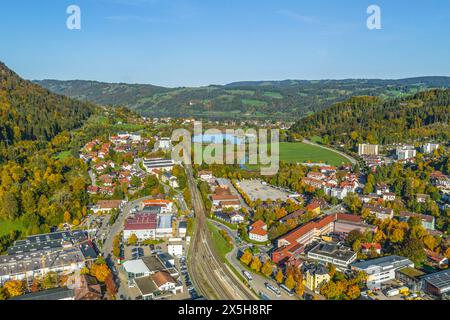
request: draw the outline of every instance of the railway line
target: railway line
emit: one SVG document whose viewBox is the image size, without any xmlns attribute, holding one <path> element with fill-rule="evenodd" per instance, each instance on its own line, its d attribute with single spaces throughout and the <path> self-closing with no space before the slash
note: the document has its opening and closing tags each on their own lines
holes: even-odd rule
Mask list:
<svg viewBox="0 0 450 320">
<path fill-rule="evenodd" d="M 206 224 L 206 217 L 204 205 L 195 181 L 191 165 L 186 165 L 186 170 L 189 188 L 191 192 L 192 203 L 194 208 L 196 222 L 194 235 L 189 249 L 188 264 L 188 268 L 193 282 L 198 291 L 207 299 L 220 300 L 254 300 L 258 299 L 250 289 L 244 285 L 228 266 L 221 262 L 219 257 L 212 244 L 210 233 Z"/>
</svg>

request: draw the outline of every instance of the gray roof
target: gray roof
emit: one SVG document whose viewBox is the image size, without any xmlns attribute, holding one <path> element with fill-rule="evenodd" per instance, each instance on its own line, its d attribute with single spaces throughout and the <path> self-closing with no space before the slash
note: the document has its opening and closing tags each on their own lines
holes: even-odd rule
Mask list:
<svg viewBox="0 0 450 320">
<path fill-rule="evenodd" d="M 57 300 L 70 299 L 74 298 L 75 294 L 73 289 L 65 288 L 56 288 L 52 289 L 41 291 L 34 293 L 30 293 L 20 296 L 11 298 L 11 300 Z"/>
<path fill-rule="evenodd" d="M 435 287 L 439 289 L 442 293 L 450 292 L 450 269 L 430 274 L 423 277 L 423 280 Z"/>
<path fill-rule="evenodd" d="M 341 247 L 336 244 L 321 243 L 308 252 L 308 256 L 310 252 L 311 253 L 318 254 L 325 256 L 330 257 L 337 260 L 346 261 L 350 260 L 351 258 L 355 256 L 355 252 L 347 248 L 345 248 Z"/>
<path fill-rule="evenodd" d="M 143 296 L 146 296 L 158 290 L 158 289 L 151 276 L 145 276 L 147 277 L 143 277 L 135 278 L 134 281 L 139 290 Z"/>
<path fill-rule="evenodd" d="M 377 267 L 382 268 L 388 268 L 390 267 L 397 268 L 402 266 L 413 265 L 413 262 L 408 259 L 408 258 L 396 255 L 389 255 L 391 256 L 387 256 L 360 262 L 353 263 L 351 267 L 357 268 L 363 270 Z"/>
</svg>

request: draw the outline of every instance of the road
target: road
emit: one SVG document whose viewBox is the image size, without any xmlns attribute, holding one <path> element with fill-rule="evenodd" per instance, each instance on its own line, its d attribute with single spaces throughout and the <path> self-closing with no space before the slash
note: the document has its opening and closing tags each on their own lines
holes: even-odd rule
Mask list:
<svg viewBox="0 0 450 320">
<path fill-rule="evenodd" d="M 306 144 L 308 144 L 313 145 L 319 147 L 336 153 L 344 157 L 350 161 L 352 165 L 355 165 L 357 162 L 358 161 L 354 158 L 342 152 L 335 149 L 324 146 L 317 144 L 305 139 L 305 140 L 302 141 Z"/>
<path fill-rule="evenodd" d="M 119 296 L 121 295 L 130 296 L 126 278 L 124 274 L 121 272 L 116 260 L 118 260 L 112 255 L 113 241 L 115 236 L 121 233 L 125 221 L 134 206 L 140 204 L 143 200 L 152 199 L 152 197 L 148 196 L 127 203 L 121 211 L 114 224 L 110 228 L 102 248 L 102 252 L 107 262 L 110 267 L 114 267 L 114 273 L 117 279 L 119 279 L 118 290 Z"/>
<path fill-rule="evenodd" d="M 273 279 L 269 279 L 262 276 L 253 272 L 249 271 L 252 275 L 253 280 L 249 282 L 249 283 L 255 292 L 262 292 L 274 300 L 298 300 L 297 296 L 290 296 L 282 290 L 280 289 L 281 293 L 280 297 L 275 296 L 272 292 L 266 289 L 265 283 L 269 283 L 276 287 L 278 287 L 277 283 Z M 228 233 L 232 239 L 234 247 L 226 256 L 227 259 L 238 272 L 242 273 L 245 269 L 240 262 L 237 257 L 238 247 L 235 241 L 235 237 L 237 236 L 237 231 L 231 229 L 217 221 L 213 221 L 214 224 Z"/>
<path fill-rule="evenodd" d="M 190 245 L 187 266 L 194 285 L 200 294 L 208 299 L 223 300 L 254 300 L 258 298 L 250 289 L 246 287 L 227 265 L 220 261 L 217 253 L 211 243 L 211 237 L 206 222 L 206 214 L 203 202 L 193 176 L 192 167 L 186 164 L 186 172 L 196 219 L 195 230 Z"/>
</svg>

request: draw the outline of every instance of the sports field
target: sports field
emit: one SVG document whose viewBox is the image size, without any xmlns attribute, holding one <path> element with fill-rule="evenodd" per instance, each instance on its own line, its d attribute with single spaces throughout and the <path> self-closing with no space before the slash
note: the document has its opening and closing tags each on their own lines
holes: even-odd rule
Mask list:
<svg viewBox="0 0 450 320">
<path fill-rule="evenodd" d="M 303 163 L 307 162 L 318 163 L 325 163 L 336 166 L 350 162 L 346 158 L 336 153 L 329 150 L 324 149 L 317 146 L 306 144 L 302 142 L 290 143 L 286 142 L 282 142 L 280 145 L 280 160 L 290 163 Z"/>
</svg>

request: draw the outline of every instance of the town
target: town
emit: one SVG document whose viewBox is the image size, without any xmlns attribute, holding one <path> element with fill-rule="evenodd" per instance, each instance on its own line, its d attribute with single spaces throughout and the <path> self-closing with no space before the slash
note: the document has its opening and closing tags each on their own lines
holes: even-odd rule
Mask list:
<svg viewBox="0 0 450 320">
<path fill-rule="evenodd" d="M 388 178 L 387 166 L 410 168 L 417 165 L 417 161 L 430 161 L 444 152 L 445 147 L 430 142 L 417 148 L 413 146 L 386 146 L 359 144 L 349 161 L 338 166 L 313 162 L 297 163 L 294 169 L 283 163 L 278 177 L 287 169 L 298 178 L 292 181 L 263 176 L 242 166 L 200 165 L 189 168 L 171 158 L 172 143 L 169 137 L 148 135 L 144 132 L 117 132 L 88 141 L 79 152 L 80 161 L 86 163 L 90 182 L 85 188 L 91 202 L 82 221 L 68 217 L 54 232 L 32 235 L 15 242 L 0 259 L 1 267 L 0 282 L 14 299 L 140 299 L 146 300 L 202 299 L 214 293 L 197 286 L 202 268 L 216 268 L 212 265 L 201 266 L 202 260 L 195 256 L 201 252 L 193 224 L 199 213 L 204 215 L 208 250 L 214 250 L 213 256 L 219 266 L 225 263 L 235 271 L 227 276 L 241 286 L 242 296 L 266 300 L 319 299 L 364 299 L 368 300 L 431 299 L 448 297 L 450 273 L 447 268 L 450 249 L 447 233 L 440 224 L 439 212 L 449 210 L 450 178 L 440 171 L 428 171 L 430 184 L 422 193 L 407 194 Z M 169 119 L 140 119 L 145 122 L 173 124 L 175 120 Z M 229 294 L 230 285 L 216 284 L 223 287 L 215 294 Z M 203 204 L 200 210 L 194 202 L 197 196 Z M 187 119 L 183 121 L 187 126 L 195 121 Z M 405 209 L 404 202 L 414 211 Z"/>
</svg>

